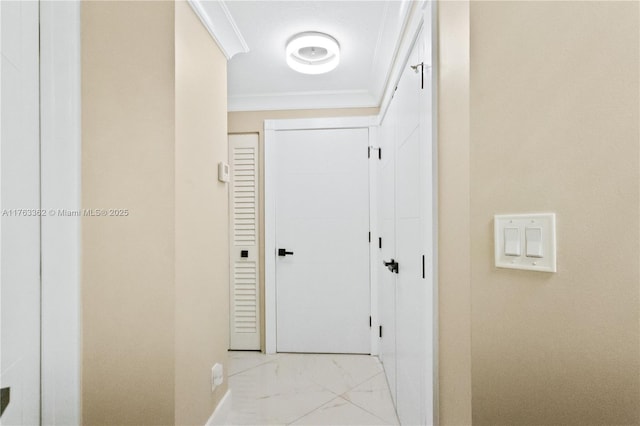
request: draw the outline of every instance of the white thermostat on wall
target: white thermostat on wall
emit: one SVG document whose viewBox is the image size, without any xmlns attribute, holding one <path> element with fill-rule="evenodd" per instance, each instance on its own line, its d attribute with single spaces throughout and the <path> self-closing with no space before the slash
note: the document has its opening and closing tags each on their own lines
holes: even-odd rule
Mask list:
<svg viewBox="0 0 640 426">
<path fill-rule="evenodd" d="M 218 165 L 218 180 L 221 182 L 229 182 L 230 176 L 230 167 L 228 163 L 223 162 L 219 162 Z"/>
<path fill-rule="evenodd" d="M 556 243 L 555 214 L 551 213 L 537 214 L 495 215 L 494 222 L 495 266 L 499 268 L 520 269 L 544 272 L 556 272 Z"/>
</svg>

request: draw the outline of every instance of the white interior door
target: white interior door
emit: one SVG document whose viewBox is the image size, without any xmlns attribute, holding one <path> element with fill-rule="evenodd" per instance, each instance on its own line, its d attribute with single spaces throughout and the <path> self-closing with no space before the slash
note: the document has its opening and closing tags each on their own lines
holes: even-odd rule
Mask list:
<svg viewBox="0 0 640 426">
<path fill-rule="evenodd" d="M 384 150 L 394 152 L 386 155 L 388 161 L 395 160 L 395 172 L 385 170 L 393 167 L 390 163 L 381 165 L 379 223 L 383 237 L 382 259 L 398 261 L 398 273 L 392 273 L 384 268 L 380 270 L 380 308 L 383 331 L 381 350 L 385 371 L 391 388 L 401 424 L 433 424 L 434 347 L 433 343 L 434 313 L 434 272 L 433 268 L 434 244 L 433 156 L 431 110 L 432 95 L 429 43 L 421 34 L 417 38 L 382 125 L 381 133 Z M 395 246 L 385 246 L 385 233 L 395 236 Z M 392 324 L 394 328 L 393 343 L 386 332 Z"/>
<path fill-rule="evenodd" d="M 380 147 L 384 153 L 381 159 L 378 169 L 378 212 L 379 250 L 377 263 L 378 267 L 379 320 L 381 328 L 380 333 L 380 358 L 384 366 L 384 369 L 393 400 L 396 401 L 396 274 L 390 271 L 383 262 L 396 258 L 395 187 L 395 142 L 397 131 L 397 106 L 393 101 L 388 110 L 379 132 Z"/>
<path fill-rule="evenodd" d="M 40 207 L 39 143 L 39 101 L 38 2 L 26 1 L 1 1 L 0 6 L 0 201 L 2 212 L 0 230 L 0 384 L 3 406 L 8 402 L 0 419 L 2 425 L 34 425 L 40 423 L 40 219 L 37 212 Z"/>
<path fill-rule="evenodd" d="M 431 115 L 431 68 L 420 64 L 429 64 L 426 40 L 419 35 L 399 84 L 395 101 L 398 105 L 399 113 L 396 159 L 396 248 L 400 269 L 397 279 L 396 294 L 397 317 L 397 410 L 402 424 L 431 424 L 433 420 L 433 269 L 432 263 L 434 242 L 433 223 L 433 169 Z M 411 65 L 419 65 L 416 71 Z"/>
<path fill-rule="evenodd" d="M 230 207 L 230 228 L 232 234 L 230 240 L 231 265 L 230 278 L 230 311 L 230 350 L 260 350 L 259 258 L 258 183 L 258 134 L 229 135 L 229 161 L 231 169 L 231 180 L 229 185 Z"/>
<path fill-rule="evenodd" d="M 370 353 L 369 323 L 370 307 L 369 263 L 369 186 L 367 149 L 368 143 L 368 129 L 278 130 L 275 142 L 275 170 L 276 223 L 275 238 L 277 249 L 284 251 L 280 257 L 276 252 L 276 280 L 277 352 L 345 353 Z"/>
</svg>

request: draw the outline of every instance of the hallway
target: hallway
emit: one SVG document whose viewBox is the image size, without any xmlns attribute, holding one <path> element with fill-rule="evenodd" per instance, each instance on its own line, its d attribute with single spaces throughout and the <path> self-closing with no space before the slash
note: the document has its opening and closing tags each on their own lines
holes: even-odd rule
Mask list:
<svg viewBox="0 0 640 426">
<path fill-rule="evenodd" d="M 398 425 L 397 419 L 386 380 L 380 363 L 377 358 L 366 355 L 293 354 L 284 353 L 271 355 L 254 352 L 230 351 L 229 356 L 229 386 L 233 395 L 232 410 L 227 424 L 238 425 L 289 424 L 298 425 Z"/>
<path fill-rule="evenodd" d="M 250 0 L 88 1 L 0 0 L 0 426 L 166 426 L 283 425 L 529 426 L 640 425 L 640 1 Z"/>
</svg>

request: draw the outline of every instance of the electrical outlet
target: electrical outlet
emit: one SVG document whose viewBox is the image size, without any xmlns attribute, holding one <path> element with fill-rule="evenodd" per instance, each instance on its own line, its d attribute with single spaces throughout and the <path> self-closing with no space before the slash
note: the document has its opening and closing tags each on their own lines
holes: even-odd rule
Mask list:
<svg viewBox="0 0 640 426">
<path fill-rule="evenodd" d="M 223 371 L 223 365 L 219 363 L 216 363 L 212 368 L 211 372 L 211 376 L 212 390 L 213 391 L 219 386 L 223 383 L 224 378 Z"/>
</svg>

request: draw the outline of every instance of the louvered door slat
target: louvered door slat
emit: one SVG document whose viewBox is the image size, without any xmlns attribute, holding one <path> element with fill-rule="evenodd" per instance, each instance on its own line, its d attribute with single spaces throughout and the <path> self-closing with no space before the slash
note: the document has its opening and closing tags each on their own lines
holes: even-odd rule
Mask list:
<svg viewBox="0 0 640 426">
<path fill-rule="evenodd" d="M 254 135 L 229 135 L 229 154 L 231 170 L 231 180 L 229 189 L 230 203 L 230 240 L 232 261 L 230 278 L 231 282 L 230 295 L 231 299 L 230 348 L 243 350 L 260 349 L 259 271 L 258 256 L 259 233 L 258 222 L 258 136 Z M 241 257 L 241 251 L 247 251 L 249 257 Z"/>
</svg>

